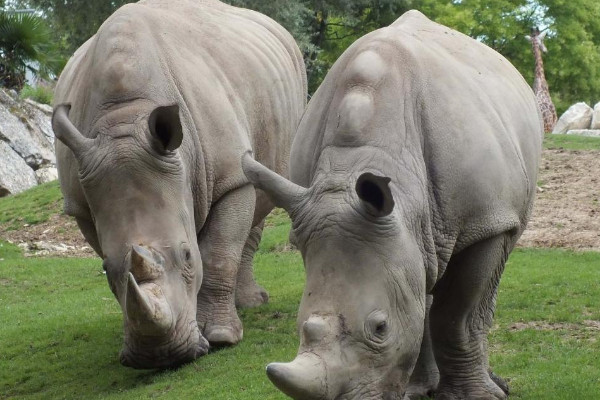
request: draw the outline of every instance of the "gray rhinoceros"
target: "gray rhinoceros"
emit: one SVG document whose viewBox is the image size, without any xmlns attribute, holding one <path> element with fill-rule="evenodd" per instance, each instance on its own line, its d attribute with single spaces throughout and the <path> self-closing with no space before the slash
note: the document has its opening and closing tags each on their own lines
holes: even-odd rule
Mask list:
<svg viewBox="0 0 600 400">
<path fill-rule="evenodd" d="M 60 180 L 66 214 L 74 216 L 87 241 L 103 259 L 109 285 L 120 304 L 124 315 L 124 344 L 120 357 L 123 364 L 139 368 L 171 367 L 191 360 L 207 352 L 208 345 L 231 345 L 242 339 L 242 327 L 234 305 L 249 306 L 266 302 L 266 292 L 253 281 L 252 258 L 260 238 L 262 221 L 273 206 L 266 196 L 247 182 L 241 167 L 241 155 L 251 148 L 260 160 L 274 170 L 286 175 L 290 145 L 306 101 L 306 78 L 302 56 L 291 35 L 267 16 L 214 1 L 175 1 L 149 0 L 121 7 L 100 28 L 98 33 L 77 50 L 62 74 L 56 88 L 53 123 Z"/>
<path fill-rule="evenodd" d="M 506 59 L 483 44 L 427 19 L 420 12 L 410 11 L 388 27 L 366 35 L 351 46 L 334 65 L 307 107 L 292 145 L 290 171 L 292 183 L 265 168 L 248 154 L 243 156 L 243 169 L 251 182 L 291 215 L 294 236 L 305 263 L 307 279 L 298 315 L 298 327 L 301 340 L 297 358 L 290 363 L 272 363 L 266 373 L 279 389 L 295 399 L 387 399 L 416 398 L 436 390 L 436 399 L 505 399 L 505 382 L 488 371 L 486 335 L 492 321 L 498 284 L 509 254 L 526 225 L 533 204 L 538 163 L 541 151 L 542 123 L 532 90 Z"/>
</svg>

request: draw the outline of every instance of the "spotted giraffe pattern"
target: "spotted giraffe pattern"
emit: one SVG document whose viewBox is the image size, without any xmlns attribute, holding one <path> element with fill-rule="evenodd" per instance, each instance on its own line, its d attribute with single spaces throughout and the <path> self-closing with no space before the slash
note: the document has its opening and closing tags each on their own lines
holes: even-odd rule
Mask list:
<svg viewBox="0 0 600 400">
<path fill-rule="evenodd" d="M 531 42 L 535 60 L 535 74 L 533 86 L 533 90 L 537 99 L 538 105 L 543 116 L 544 128 L 544 132 L 551 132 L 556 124 L 557 118 L 556 110 L 551 98 L 543 67 L 542 52 L 546 52 L 547 50 L 543 42 L 546 33 L 541 33 L 538 28 L 534 28 L 528 38 Z"/>
</svg>

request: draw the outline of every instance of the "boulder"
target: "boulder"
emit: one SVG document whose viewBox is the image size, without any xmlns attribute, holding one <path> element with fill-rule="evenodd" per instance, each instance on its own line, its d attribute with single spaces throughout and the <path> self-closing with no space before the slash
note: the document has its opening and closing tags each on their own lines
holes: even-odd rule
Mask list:
<svg viewBox="0 0 600 400">
<path fill-rule="evenodd" d="M 593 109 L 584 102 L 580 102 L 573 105 L 560 117 L 556 124 L 552 133 L 557 134 L 563 134 L 570 130 L 585 129 L 589 129 L 592 121 Z"/>
<path fill-rule="evenodd" d="M 58 179 L 58 173 L 56 168 L 54 167 L 43 167 L 35 171 L 35 173 L 37 180 L 38 184 L 41 184 L 56 180 Z"/>
<path fill-rule="evenodd" d="M 20 100 L 17 93 L 0 89 L 0 197 L 25 190 L 39 183 L 43 183 L 57 179 L 56 162 L 54 151 L 54 136 L 51 125 L 52 107 L 27 99 Z"/>
<path fill-rule="evenodd" d="M 28 166 L 26 162 L 4 141 L 0 141 L 0 197 L 21 192 L 32 187 L 37 185 L 37 181 L 36 176 L 32 168 Z"/>
<path fill-rule="evenodd" d="M 574 129 L 576 130 L 571 130 L 567 131 L 567 134 L 570 135 L 589 136 L 592 137 L 600 137 L 600 129 Z"/>
<path fill-rule="evenodd" d="M 592 119 L 590 129 L 591 129 L 595 130 L 600 129 L 600 102 L 599 102 L 594 106 Z"/>
<path fill-rule="evenodd" d="M 54 153 L 53 143 L 48 139 L 47 134 L 43 132 L 41 127 L 35 122 L 35 118 L 27 110 L 16 106 L 10 103 L 0 103 L 0 140 L 9 145 L 29 166 L 35 170 L 45 165 L 54 165 L 56 161 Z M 49 117 L 46 117 L 42 124 L 50 124 Z M 38 120 L 43 120 L 42 115 L 37 115 Z M 42 111 L 38 110 L 37 112 L 44 115 Z"/>
</svg>

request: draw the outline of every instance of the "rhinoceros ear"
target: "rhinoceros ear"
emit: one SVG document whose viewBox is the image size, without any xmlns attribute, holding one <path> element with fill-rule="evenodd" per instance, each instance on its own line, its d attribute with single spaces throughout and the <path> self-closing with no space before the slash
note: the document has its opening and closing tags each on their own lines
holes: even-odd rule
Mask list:
<svg viewBox="0 0 600 400">
<path fill-rule="evenodd" d="M 177 104 L 167 106 L 162 106 L 158 107 L 151 112 L 148 122 L 150 131 L 153 137 L 157 140 L 157 144 L 160 146 L 160 150 L 170 151 L 174 151 L 181 145 L 183 137 L 182 125 L 179 116 L 179 108 Z"/>
<path fill-rule="evenodd" d="M 377 217 L 381 217 L 389 215 L 392 211 L 395 205 L 389 183 L 392 179 L 388 177 L 378 176 L 368 172 L 361 174 L 356 183 L 355 189 L 358 196 L 369 213 Z"/>
</svg>

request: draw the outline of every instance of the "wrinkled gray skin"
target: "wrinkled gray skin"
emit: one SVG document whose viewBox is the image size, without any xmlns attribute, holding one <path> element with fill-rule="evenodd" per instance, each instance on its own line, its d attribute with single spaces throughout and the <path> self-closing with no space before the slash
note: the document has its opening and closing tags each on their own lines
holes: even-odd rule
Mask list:
<svg viewBox="0 0 600 400">
<path fill-rule="evenodd" d="M 243 330 L 235 306 L 254 306 L 267 301 L 267 293 L 253 281 L 252 258 L 262 231 L 262 221 L 273 206 L 266 196 L 248 183 L 241 168 L 241 155 L 252 148 L 260 161 L 274 170 L 286 175 L 291 140 L 306 101 L 306 80 L 302 57 L 291 36 L 275 22 L 256 12 L 232 7 L 216 1 L 170 1 L 150 0 L 123 6 L 104 23 L 96 34 L 75 53 L 61 76 L 56 89 L 53 121 L 60 182 L 65 201 L 65 212 L 75 217 L 87 241 L 103 259 L 109 285 L 121 306 L 124 317 L 124 345 L 120 355 L 122 364 L 138 368 L 173 367 L 206 353 L 209 345 L 230 345 L 242 339 Z"/>
<path fill-rule="evenodd" d="M 291 214 L 294 236 L 305 263 L 307 280 L 299 311 L 298 328 L 301 340 L 297 358 L 290 363 L 272 363 L 267 368 L 267 375 L 281 391 L 296 399 L 398 399 L 432 395 L 438 399 L 505 399 L 508 389 L 502 380 L 489 372 L 486 337 L 493 318 L 497 288 L 506 259 L 524 229 L 532 208 L 543 129 L 532 90 L 507 60 L 489 48 L 457 32 L 434 23 L 416 11 L 408 12 L 390 26 L 362 37 L 339 58 L 308 105 L 291 148 L 290 182 L 265 168 L 248 154 L 243 157 L 243 167 L 248 178 Z"/>
</svg>

